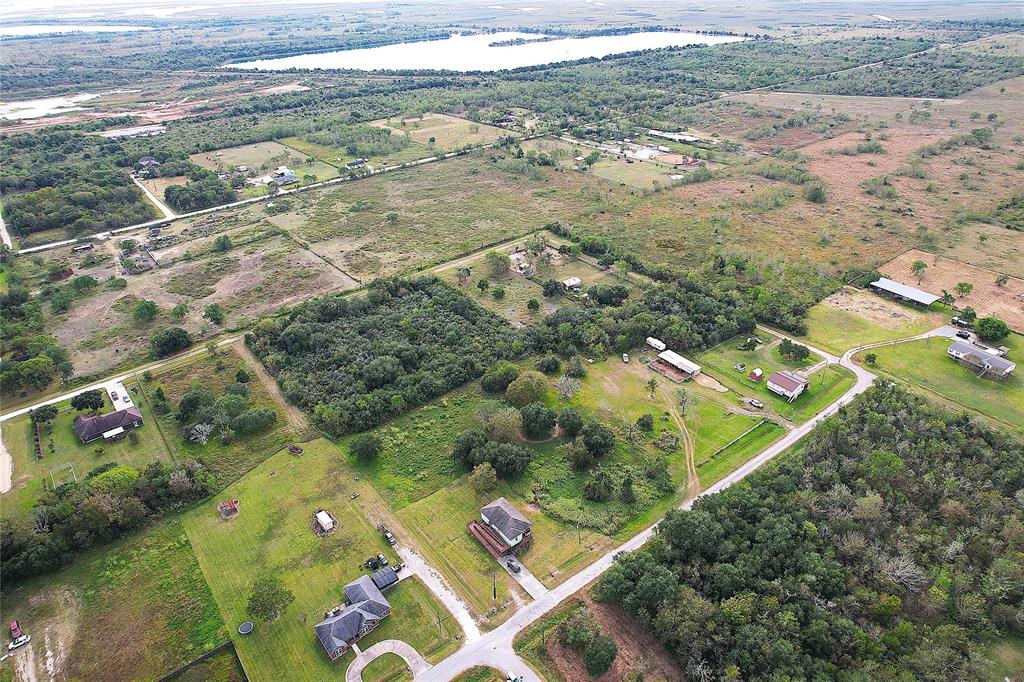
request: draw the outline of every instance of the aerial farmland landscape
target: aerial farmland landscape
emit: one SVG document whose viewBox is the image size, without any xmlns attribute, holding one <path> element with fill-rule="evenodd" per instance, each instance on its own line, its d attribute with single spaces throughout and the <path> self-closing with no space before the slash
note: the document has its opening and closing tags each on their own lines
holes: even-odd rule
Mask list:
<svg viewBox="0 0 1024 682">
<path fill-rule="evenodd" d="M 749 0 L 731 5 L 630 0 L 488 3 L 288 0 L 267 5 L 140 0 L 15 0 L 0 12 L 0 622 L 0 682 L 153 680 L 158 682 L 307 680 L 483 682 L 1024 680 L 1024 349 L 1024 16 L 1018 1 Z"/>
</svg>

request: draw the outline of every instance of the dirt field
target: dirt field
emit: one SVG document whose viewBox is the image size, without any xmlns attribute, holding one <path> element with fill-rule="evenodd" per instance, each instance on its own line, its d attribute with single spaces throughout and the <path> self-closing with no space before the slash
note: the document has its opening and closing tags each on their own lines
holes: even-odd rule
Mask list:
<svg viewBox="0 0 1024 682">
<path fill-rule="evenodd" d="M 602 634 L 612 637 L 618 646 L 618 654 L 612 668 L 602 676 L 595 678 L 589 676 L 578 653 L 561 645 L 555 632 L 548 637 L 547 650 L 554 662 L 560 678 L 568 682 L 586 682 L 594 679 L 600 682 L 615 682 L 627 679 L 631 673 L 640 673 L 643 680 L 658 681 L 683 681 L 685 677 L 669 652 L 657 642 L 638 620 L 629 616 L 620 608 L 613 605 L 597 603 L 590 598 L 588 589 L 578 593 L 579 599 L 587 606 L 600 625 Z"/>
<path fill-rule="evenodd" d="M 944 289 L 954 294 L 954 288 L 958 282 L 968 282 L 974 285 L 973 291 L 965 297 L 957 297 L 956 306 L 972 306 L 980 316 L 992 315 L 1000 318 L 1016 331 L 1024 331 L 1024 279 L 1011 278 L 1005 286 L 1000 287 L 994 283 L 999 273 L 922 251 L 910 250 L 882 266 L 879 270 L 891 279 L 940 295 Z M 928 266 L 919 285 L 910 265 L 918 260 L 924 261 Z"/>
<path fill-rule="evenodd" d="M 926 314 L 862 290 L 847 287 L 824 299 L 820 304 L 854 314 L 882 327 L 896 331 L 904 329 L 913 324 L 925 323 L 929 316 Z"/>
<path fill-rule="evenodd" d="M 184 176 L 169 177 L 155 178 L 141 180 L 141 183 L 162 201 L 164 197 L 164 192 L 166 188 L 175 185 L 184 185 L 189 179 Z"/>
<path fill-rule="evenodd" d="M 276 142 L 264 142 L 254 144 L 222 149 L 215 152 L 208 152 L 191 155 L 191 160 L 198 165 L 219 172 L 225 172 L 232 166 L 246 166 L 249 170 L 257 173 L 270 170 L 281 165 L 287 166 L 300 176 L 307 174 L 315 175 L 321 180 L 337 176 L 337 169 L 306 154 Z"/>
</svg>

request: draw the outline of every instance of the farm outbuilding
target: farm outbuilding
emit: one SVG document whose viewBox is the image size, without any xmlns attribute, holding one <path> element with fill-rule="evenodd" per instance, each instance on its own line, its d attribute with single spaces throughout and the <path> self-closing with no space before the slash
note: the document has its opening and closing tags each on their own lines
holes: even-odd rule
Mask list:
<svg viewBox="0 0 1024 682">
<path fill-rule="evenodd" d="M 646 337 L 646 344 L 652 348 L 659 351 L 665 351 L 667 347 L 665 343 L 658 339 L 653 337 Z"/>
<path fill-rule="evenodd" d="M 793 372 L 787 370 L 783 370 L 772 374 L 767 377 L 767 388 L 773 392 L 788 399 L 789 402 L 793 402 L 805 389 L 809 382 L 807 379 Z"/>
<path fill-rule="evenodd" d="M 912 303 L 926 307 L 939 300 L 940 297 L 913 287 L 883 277 L 871 283 L 870 287 L 877 293 L 902 301 Z"/>
<path fill-rule="evenodd" d="M 664 350 L 649 366 L 673 381 L 680 382 L 693 378 L 701 373 L 701 366 L 691 361 L 671 350 Z"/>
<path fill-rule="evenodd" d="M 569 291 L 578 292 L 582 285 L 582 280 L 578 277 L 573 276 L 567 279 L 562 282 L 564 288 Z"/>
<path fill-rule="evenodd" d="M 315 512 L 313 516 L 312 529 L 318 536 L 323 537 L 333 532 L 337 527 L 337 521 L 334 516 L 325 510 L 321 509 Z"/>
</svg>

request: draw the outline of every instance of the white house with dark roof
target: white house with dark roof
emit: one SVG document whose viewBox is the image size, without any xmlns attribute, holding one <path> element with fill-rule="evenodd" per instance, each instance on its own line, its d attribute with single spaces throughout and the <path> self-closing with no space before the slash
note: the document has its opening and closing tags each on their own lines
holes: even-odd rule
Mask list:
<svg viewBox="0 0 1024 682">
<path fill-rule="evenodd" d="M 480 509 L 480 515 L 481 521 L 498 534 L 508 547 L 514 547 L 522 542 L 532 531 L 532 525 L 523 514 L 503 497 L 499 498 Z"/>
<path fill-rule="evenodd" d="M 326 613 L 324 620 L 313 627 L 328 657 L 333 661 L 344 655 L 353 644 L 377 627 L 383 619 L 391 614 L 391 603 L 383 596 L 383 591 L 400 581 L 393 567 L 385 567 L 369 575 L 363 575 L 346 585 L 344 589 L 347 604 L 336 608 Z"/>
</svg>

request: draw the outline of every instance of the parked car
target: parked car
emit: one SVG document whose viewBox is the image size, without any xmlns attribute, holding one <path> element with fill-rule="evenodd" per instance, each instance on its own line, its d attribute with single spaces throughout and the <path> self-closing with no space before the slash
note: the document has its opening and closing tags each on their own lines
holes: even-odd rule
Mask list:
<svg viewBox="0 0 1024 682">
<path fill-rule="evenodd" d="M 756 399 L 750 399 L 749 402 L 751 406 L 758 409 L 762 409 L 764 408 L 764 404 L 760 401 Z"/>
<path fill-rule="evenodd" d="M 963 329 L 956 332 L 956 336 L 963 339 L 971 339 L 971 333 L 968 331 Z"/>
<path fill-rule="evenodd" d="M 745 363 L 740 362 L 736 365 L 734 365 L 733 369 L 739 372 L 744 372 L 746 367 Z"/>
<path fill-rule="evenodd" d="M 111 395 L 112 401 L 118 401 L 120 397 L 118 393 L 116 392 L 112 392 Z"/>
<path fill-rule="evenodd" d="M 515 673 L 509 672 L 507 675 L 506 682 L 522 682 L 522 677 Z M 628 162 L 632 162 L 630 161 L 627 159 Z"/>
<path fill-rule="evenodd" d="M 508 557 L 506 561 L 506 565 L 510 571 L 517 574 L 521 571 L 521 567 L 517 561 L 512 557 Z"/>
<path fill-rule="evenodd" d="M 387 566 L 389 562 L 388 561 L 386 557 L 382 554 L 378 554 L 377 558 L 381 566 Z"/>
<path fill-rule="evenodd" d="M 622 356 L 622 360 L 624 363 L 628 363 L 629 361 L 629 356 L 627 353 L 623 353 Z"/>
<path fill-rule="evenodd" d="M 385 531 L 384 536 L 388 543 L 393 546 L 397 544 L 397 539 L 389 531 Z"/>
<path fill-rule="evenodd" d="M 9 643 L 7 647 L 9 651 L 13 651 L 16 649 L 29 643 L 31 639 L 31 635 L 24 634 L 19 637 L 14 639 Z"/>
</svg>

